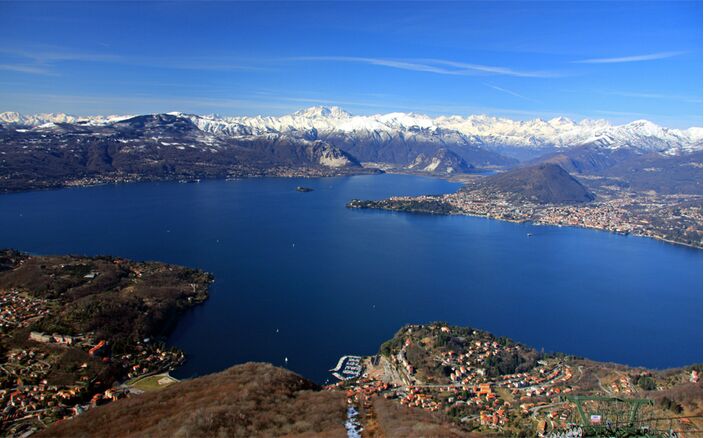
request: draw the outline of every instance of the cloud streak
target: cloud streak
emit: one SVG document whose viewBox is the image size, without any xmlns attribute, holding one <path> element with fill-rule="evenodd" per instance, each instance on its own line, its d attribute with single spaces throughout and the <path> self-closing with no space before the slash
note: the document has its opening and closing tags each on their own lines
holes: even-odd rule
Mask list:
<svg viewBox="0 0 704 438">
<path fill-rule="evenodd" d="M 673 51 L 668 52 L 660 52 L 648 54 L 635 55 L 619 57 L 613 57 L 595 58 L 573 61 L 573 63 L 590 64 L 600 64 L 623 63 L 650 61 L 664 59 L 665 59 L 681 55 L 685 52 Z"/>
<path fill-rule="evenodd" d="M 489 83 L 485 83 L 484 85 L 495 90 L 505 93 L 518 98 L 533 102 L 539 102 L 536 100 L 528 97 L 521 94 L 508 89 L 497 86 Z"/>
<path fill-rule="evenodd" d="M 49 70 L 45 68 L 40 66 L 19 64 L 0 64 L 0 70 L 31 74 L 40 75 L 54 75 L 54 73 Z"/>
<path fill-rule="evenodd" d="M 271 71 L 273 66 L 280 63 L 301 62 L 340 62 L 373 65 L 402 70 L 444 75 L 461 76 L 506 76 L 526 78 L 550 78 L 564 76 L 561 73 L 541 70 L 532 71 L 515 69 L 510 67 L 460 62 L 452 60 L 427 58 L 419 59 L 404 59 L 346 56 L 300 56 L 284 58 L 242 59 L 226 55 L 220 56 L 186 57 L 160 57 L 128 56 L 99 52 L 78 50 L 64 47 L 43 45 L 26 48 L 0 45 L 0 53 L 18 58 L 16 65 L 23 64 L 24 68 L 17 67 L 14 71 L 35 74 L 51 74 L 52 67 L 65 62 L 81 62 L 104 63 L 184 70 L 233 71 Z"/>
<path fill-rule="evenodd" d="M 8 55 L 17 59 L 23 64 L 5 64 L 8 70 L 32 74 L 54 74 L 53 69 L 61 63 L 68 62 L 82 62 L 101 63 L 181 70 L 236 71 L 259 71 L 270 70 L 270 68 L 253 65 L 227 56 L 193 57 L 151 57 L 137 56 L 130 57 L 108 53 L 102 53 L 78 50 L 55 46 L 43 46 L 39 48 L 34 47 L 30 49 L 19 49 L 7 46 L 0 46 L 0 54 Z M 9 66 L 15 66 L 12 70 Z"/>
<path fill-rule="evenodd" d="M 340 56 L 303 56 L 299 57 L 284 58 L 285 61 L 304 62 L 308 61 L 315 62 L 341 62 L 373 65 L 405 70 L 447 75 L 469 76 L 482 75 L 501 75 L 531 78 L 545 78 L 562 76 L 558 73 L 546 71 L 523 71 L 506 67 L 467 63 L 438 59 L 412 59 L 408 60 L 384 58 Z"/>
</svg>

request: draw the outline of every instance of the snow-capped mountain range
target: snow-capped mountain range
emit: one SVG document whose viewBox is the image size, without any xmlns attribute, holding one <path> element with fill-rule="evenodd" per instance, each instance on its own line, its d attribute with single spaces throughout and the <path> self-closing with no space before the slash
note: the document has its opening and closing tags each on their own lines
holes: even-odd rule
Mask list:
<svg viewBox="0 0 704 438">
<path fill-rule="evenodd" d="M 482 169 L 502 170 L 544 163 L 557 164 L 571 174 L 604 179 L 635 190 L 654 190 L 659 193 L 680 193 L 695 194 L 701 192 L 702 128 L 669 129 L 644 120 L 616 126 L 602 120 L 585 120 L 577 122 L 564 118 L 522 121 L 486 116 L 430 116 L 411 113 L 394 113 L 364 116 L 354 116 L 337 107 L 313 107 L 279 117 L 226 117 L 178 113 L 119 116 L 78 117 L 64 114 L 23 115 L 16 113 L 0 113 L 0 192 L 43 187 L 59 187 L 81 178 L 96 178 L 179 179 L 222 178 L 266 175 L 289 176 L 294 175 L 317 176 L 376 172 L 380 169 L 438 175 L 482 173 Z"/>
<path fill-rule="evenodd" d="M 133 115 L 86 116 L 76 116 L 63 113 L 41 113 L 29 115 L 25 115 L 17 112 L 4 112 L 0 114 L 0 124 L 20 125 L 34 127 L 43 125 L 65 123 L 72 124 L 81 123 L 95 125 L 102 125 L 115 122 L 133 117 Z"/>
<path fill-rule="evenodd" d="M 284 116 L 226 117 L 177 113 L 168 114 L 189 119 L 202 131 L 221 137 L 239 137 L 275 134 L 310 140 L 320 139 L 344 147 L 364 141 L 381 145 L 398 140 L 430 143 L 442 146 L 470 146 L 505 153 L 513 149 L 547 151 L 590 145 L 612 149 L 626 147 L 638 149 L 644 152 L 656 152 L 673 155 L 702 149 L 703 128 L 675 129 L 663 127 L 646 120 L 639 120 L 623 125 L 612 125 L 608 121 L 584 119 L 579 122 L 563 117 L 546 120 L 538 119 L 522 121 L 483 115 L 433 117 L 414 113 L 394 113 L 370 115 L 353 115 L 338 107 L 318 107 L 304 109 Z M 63 114 L 46 114 L 24 115 L 14 112 L 0 113 L 0 124 L 47 128 L 54 124 L 68 123 L 95 126 L 111 124 L 134 116 L 100 116 L 80 117 Z M 361 160 L 375 159 L 362 153 Z"/>
</svg>

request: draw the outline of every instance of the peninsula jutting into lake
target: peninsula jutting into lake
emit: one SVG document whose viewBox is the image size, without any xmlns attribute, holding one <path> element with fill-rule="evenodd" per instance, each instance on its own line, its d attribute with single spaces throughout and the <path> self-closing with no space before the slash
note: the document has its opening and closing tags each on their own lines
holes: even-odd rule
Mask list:
<svg viewBox="0 0 704 438">
<path fill-rule="evenodd" d="M 680 130 L 663 128 L 646 121 L 616 126 L 584 120 L 578 124 L 566 119 L 522 123 L 506 119 L 450 118 L 403 114 L 355 116 L 339 108 L 311 107 L 280 118 L 225 118 L 178 113 L 116 117 L 77 117 L 60 114 L 25 116 L 15 113 L 1 113 L 0 147 L 5 165 L 0 170 L 0 190 L 7 192 L 31 189 L 159 180 L 198 181 L 206 179 L 269 176 L 333 176 L 387 172 L 422 174 L 467 181 L 467 185 L 456 194 L 411 199 L 395 198 L 380 203 L 350 202 L 351 207 L 373 207 L 421 212 L 480 215 L 505 220 L 588 227 L 621 233 L 641 235 L 701 248 L 702 236 L 702 129 Z M 301 185 L 296 190 L 306 192 L 309 188 Z M 496 136 L 505 136 L 499 147 Z M 514 156 L 525 158 L 520 163 Z"/>
<path fill-rule="evenodd" d="M 93 414 L 125 416 L 120 406 L 147 414 L 162 397 L 187 401 L 200 385 L 226 385 L 220 379 L 257 381 L 262 392 L 296 381 L 292 395 L 330 385 L 326 392 L 315 392 L 315 403 L 300 402 L 307 410 L 279 414 L 267 410 L 257 428 L 269 430 L 268 414 L 317 419 L 313 434 L 350 425 L 350 429 L 403 430 L 401 425 L 430 426 L 442 434 L 552 432 L 578 425 L 576 401 L 561 401 L 563 396 L 652 399 L 644 414 L 673 418 L 680 433 L 700 425 L 701 407 L 694 402 L 701 390 L 698 361 L 701 355 L 701 279 L 692 275 L 701 265 L 702 250 L 664 244 L 651 239 L 569 227 L 536 226 L 522 216 L 470 217 L 402 214 L 345 208 L 354 199 L 410 201 L 408 211 L 456 213 L 456 207 L 504 209 L 512 214 L 602 209 L 599 189 L 594 191 L 556 165 L 540 165 L 486 175 L 467 174 L 463 183 L 402 169 L 373 174 L 322 178 L 271 178 L 203 179 L 197 184 L 161 181 L 6 194 L 0 207 L 6 244 L 36 253 L 114 254 L 127 258 L 155 260 L 203 269 L 215 275 L 208 300 L 182 316 L 167 339 L 157 325 L 118 351 L 96 331 L 108 327 L 101 323 L 90 329 L 54 328 L 30 319 L 23 333 L 8 336 L 6 368 L 23 376 L 24 366 L 32 369 L 18 390 L 14 377 L 7 381 L 5 405 L 12 435 L 39 430 L 59 419 L 77 418 L 47 429 L 47 433 L 73 435 L 77 429 L 92 431 Z M 544 365 L 528 365 L 529 373 L 508 368 L 496 377 L 458 362 L 431 364 L 413 355 L 403 361 L 398 351 L 375 357 L 381 344 L 409 321 L 429 322 L 440 319 L 506 336 L 545 354 Z M 698 213 L 696 204 L 665 217 L 665 207 L 656 211 L 675 231 Z M 196 378 L 250 361 L 267 362 L 293 370 L 316 383 L 271 368 L 249 365 L 228 371 L 226 375 Z M 53 301 L 26 301 L 28 291 L 6 290 L 7 300 L 20 300 L 30 311 L 55 308 Z M 423 366 L 447 368 L 449 382 L 428 383 Z M 101 284 L 108 278 L 84 262 L 80 282 Z M 353 364 L 342 363 L 343 384 L 329 370 L 344 356 L 369 356 Z M 173 417 L 169 426 L 201 431 L 197 418 Z M 172 294 L 188 286 L 175 284 L 143 292 Z M 594 337 L 593 326 L 573 322 L 595 320 L 610 337 Z M 75 367 L 62 365 L 62 348 L 75 353 Z M 595 216 L 619 228 L 612 209 Z M 129 315 L 110 305 L 100 321 L 111 320 L 109 311 Z M 114 412 L 91 409 L 104 403 L 117 406 Z M 95 374 L 91 360 L 112 373 Z M 228 427 L 245 427 L 233 420 L 219 420 Z M 562 218 L 560 225 L 586 226 Z M 624 366 L 609 366 L 593 361 L 617 362 Z M 537 168 L 540 178 L 524 177 Z M 159 316 L 173 312 L 157 306 Z M 37 417 L 32 412 L 50 402 Z M 504 192 L 488 187 L 501 183 Z M 357 414 L 346 413 L 349 402 Z M 119 286 L 128 297 L 132 289 Z M 19 350 L 12 339 L 23 341 Z"/>
<path fill-rule="evenodd" d="M 462 435 L 472 430 L 527 435 L 568 430 L 578 424 L 581 403 L 626 403 L 624 397 L 641 396 L 643 424 L 633 423 L 631 427 L 653 426 L 656 417 L 668 428 L 685 434 L 697 432 L 701 426 L 701 364 L 661 371 L 596 362 L 560 353 L 544 353 L 506 338 L 471 328 L 453 327 L 443 323 L 405 326 L 381 346 L 375 356 L 343 356 L 331 372 L 340 381 L 324 388 L 293 374 L 262 364 L 240 365 L 222 373 L 180 383 L 168 375 L 184 361 L 182 352 L 163 343 L 163 337 L 183 309 L 205 301 L 212 277 L 205 272 L 157 263 L 141 263 L 110 257 L 31 256 L 7 249 L 0 255 L 3 320 L 0 344 L 6 356 L 0 396 L 3 435 L 18 435 L 41 431 L 50 436 L 71 436 L 83 433 L 97 433 L 97 424 L 124 418 L 133 434 L 154 434 L 154 421 L 148 421 L 156 405 L 167 406 L 172 418 L 160 433 L 177 430 L 204 433 L 200 420 L 204 414 L 223 423 L 226 429 L 270 434 L 291 430 L 301 433 L 341 433 L 346 415 L 348 430 L 376 429 L 397 432 L 402 422 L 409 429 L 420 427 L 445 436 Z M 223 419 L 223 411 L 212 404 L 216 399 L 233 411 L 252 416 L 247 407 L 254 402 L 272 404 L 271 412 L 259 413 L 259 420 Z M 195 402 L 195 394 L 207 387 L 212 394 L 194 415 L 185 407 Z M 284 428 L 269 416 L 306 418 L 306 423 Z M 284 395 L 296 408 L 284 408 L 272 399 Z M 347 403 L 355 406 L 362 414 L 351 419 Z M 610 412 L 601 421 L 616 422 L 620 417 Z M 256 393 L 241 388 L 256 380 Z M 307 423 L 316 417 L 324 420 Z"/>
<path fill-rule="evenodd" d="M 703 384 L 704 131 L 702 1 L 352 1 L 99 2 L 2 0 L 0 14 L 0 436 L 90 438 L 466 438 L 696 438 L 704 433 Z"/>
</svg>

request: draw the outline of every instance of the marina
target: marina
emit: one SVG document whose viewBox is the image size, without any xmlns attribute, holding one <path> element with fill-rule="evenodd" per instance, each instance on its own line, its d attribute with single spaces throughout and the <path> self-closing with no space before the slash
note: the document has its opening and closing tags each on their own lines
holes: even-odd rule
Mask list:
<svg viewBox="0 0 704 438">
<path fill-rule="evenodd" d="M 358 378 L 362 375 L 363 367 L 361 363 L 362 358 L 359 356 L 343 356 L 338 361 L 336 367 L 330 370 L 334 377 L 340 380 L 349 380 Z"/>
</svg>

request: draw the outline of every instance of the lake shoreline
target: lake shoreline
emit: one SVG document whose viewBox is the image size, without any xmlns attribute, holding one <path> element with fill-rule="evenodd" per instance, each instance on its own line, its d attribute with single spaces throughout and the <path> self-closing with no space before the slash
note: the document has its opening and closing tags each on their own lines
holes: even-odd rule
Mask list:
<svg viewBox="0 0 704 438">
<path fill-rule="evenodd" d="M 406 211 L 391 208 L 377 207 L 362 207 L 350 206 L 348 202 L 347 208 L 356 209 L 363 209 L 389 211 L 398 213 L 441 216 L 458 216 L 473 217 L 511 223 L 518 224 L 528 224 L 536 226 L 546 226 L 558 228 L 562 228 L 581 229 L 597 231 L 626 237 L 629 236 L 651 239 L 677 246 L 682 246 L 702 251 L 702 247 L 661 237 L 642 234 L 628 233 L 621 233 L 602 228 L 586 226 L 557 224 L 553 223 L 527 220 L 517 220 L 506 218 L 496 217 L 465 212 L 452 212 L 448 213 L 416 210 L 410 210 Z"/>
<path fill-rule="evenodd" d="M 561 351 L 623 363 L 659 368 L 693 362 L 697 334 L 690 330 L 701 318 L 696 311 L 700 279 L 690 275 L 701 260 L 701 252 L 675 250 L 667 245 L 650 245 L 642 239 L 619 239 L 566 227 L 559 231 L 547 226 L 533 241 L 525 238 L 530 226 L 494 220 L 431 220 L 415 215 L 362 214 L 343 207 L 350 198 L 384 199 L 397 194 L 413 196 L 425 193 L 453 193 L 460 186 L 438 178 L 387 174 L 338 178 L 270 178 L 204 181 L 199 184 L 162 183 L 132 184 L 13 195 L 0 205 L 4 245 L 21 248 L 35 254 L 113 254 L 134 260 L 159 260 L 183 266 L 197 266 L 218 278 L 207 302 L 184 313 L 167 342 L 187 353 L 187 360 L 174 374 L 179 378 L 205 374 L 250 360 L 283 364 L 286 357 L 290 369 L 323 383 L 329 370 L 344 353 L 372 353 L 402 324 L 443 319 L 454 324 L 480 327 L 553 351 Z M 604 317 L 604 329 L 614 334 L 607 342 L 593 340 L 586 327 L 575 327 L 570 321 L 604 311 L 603 299 L 610 301 L 609 309 L 629 308 L 628 313 Z M 630 343 L 637 345 L 654 329 L 633 314 L 648 315 L 656 307 L 667 327 L 649 336 L 651 347 L 623 351 L 616 346 Z M 360 327 L 353 331 L 332 322 L 341 318 Z M 535 317 L 548 311 L 553 315 L 552 327 Z M 301 195 L 296 186 L 311 187 L 314 191 Z M 309 340 L 310 346 L 299 347 L 301 337 Z M 627 322 L 633 330 L 621 330 Z M 670 292 L 662 306 L 664 291 Z M 563 330 L 557 337 L 555 326 Z"/>
</svg>

